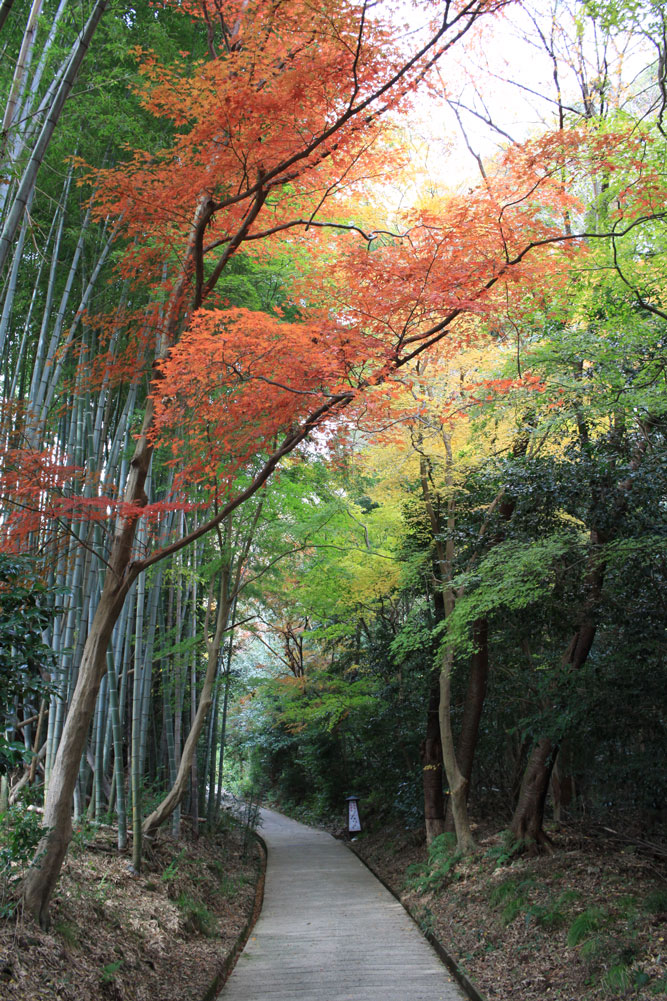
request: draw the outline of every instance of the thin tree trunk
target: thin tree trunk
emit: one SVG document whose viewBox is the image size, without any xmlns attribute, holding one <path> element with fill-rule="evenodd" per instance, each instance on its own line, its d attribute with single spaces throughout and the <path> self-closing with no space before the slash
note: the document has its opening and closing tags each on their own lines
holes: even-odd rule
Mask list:
<svg viewBox="0 0 667 1001">
<path fill-rule="evenodd" d="M 15 115 L 19 99 L 19 95 L 22 90 L 31 59 L 37 30 L 37 24 L 41 11 L 43 0 L 33 0 L 17 61 L 8 100 L 4 111 L 0 134 L 3 138 L 3 142 L 0 148 L 0 157 L 4 156 L 6 143 Z"/>
<path fill-rule="evenodd" d="M 101 17 L 109 0 L 96 0 L 95 5 L 81 34 L 74 45 L 68 67 L 55 95 L 54 99 L 22 177 L 0 237 L 0 274 L 3 269 L 19 226 L 23 218 L 28 200 L 34 190 L 37 174 L 49 145 L 67 98 L 77 77 L 80 67 Z"/>
<path fill-rule="evenodd" d="M 95 763 L 94 778 L 94 787 L 92 799 L 93 806 L 92 815 L 98 821 L 102 813 L 104 802 L 104 783 L 103 758 L 105 727 L 105 721 L 108 715 L 107 699 L 108 681 L 108 673 L 102 681 L 97 701 L 96 721 L 94 733 L 94 759 Z"/>
<path fill-rule="evenodd" d="M 450 799 L 457 840 L 457 849 L 464 854 L 470 854 L 474 849 L 475 845 L 470 826 L 467 808 L 467 781 L 461 772 L 456 757 L 451 722 L 451 675 L 453 664 L 453 652 L 450 646 L 443 651 L 440 678 L 440 692 L 439 715 L 443 759 L 449 787 Z"/>
<path fill-rule="evenodd" d="M 132 853 L 132 863 L 135 873 L 141 872 L 142 846 L 142 780 L 141 761 L 142 715 L 144 684 L 144 667 L 143 648 L 145 592 L 145 574 L 139 578 L 137 586 L 136 619 L 135 626 L 135 645 L 132 708 L 131 755 L 132 827 L 133 832 Z M 142 526 L 138 534 L 138 542 L 141 547 L 144 535 Z"/>
<path fill-rule="evenodd" d="M 209 718 L 206 758 L 206 771 L 205 790 L 206 796 L 204 808 L 207 826 L 210 830 L 214 821 L 215 793 L 215 779 L 217 751 L 216 736 L 216 725 L 218 712 L 219 690 L 219 671 L 218 677 L 214 686 L 212 706 Z"/>
<path fill-rule="evenodd" d="M 117 842 L 119 851 L 124 851 L 127 845 L 127 821 L 125 795 L 123 761 L 123 743 L 119 709 L 117 675 L 113 652 L 109 649 L 107 663 L 107 668 L 109 692 L 109 708 L 112 727 L 114 754 L 114 771 L 117 821 L 118 825 L 118 838 Z"/>
<path fill-rule="evenodd" d="M 193 764 L 196 760 L 196 751 L 200 735 L 212 703 L 213 689 L 218 671 L 221 644 L 229 621 L 230 607 L 228 590 L 229 576 L 228 572 L 222 574 L 218 597 L 215 632 L 213 640 L 209 641 L 207 636 L 207 667 L 199 700 L 190 730 L 183 749 L 175 781 L 165 798 L 145 821 L 143 827 L 143 836 L 150 839 L 181 802 L 187 790 L 188 778 L 192 771 Z M 193 799 L 197 802 L 197 790 L 193 788 Z M 209 613 L 211 605 L 209 600 Z"/>
<path fill-rule="evenodd" d="M 224 694 L 221 725 L 219 758 L 218 763 L 218 778 L 216 796 L 215 816 L 218 817 L 220 811 L 222 799 L 224 765 L 227 721 L 230 690 L 231 684 L 231 664 L 233 652 L 233 641 L 236 618 L 237 598 L 235 596 L 228 640 L 227 660 L 225 676 Z"/>
<path fill-rule="evenodd" d="M 543 830 L 544 809 L 550 780 L 558 749 L 548 737 L 538 741 L 529 758 L 523 777 L 518 800 L 510 828 L 512 834 L 517 841 L 535 851 L 548 847 L 551 841 Z"/>
<path fill-rule="evenodd" d="M 170 783 L 174 784 L 177 776 L 182 754 L 182 740 L 183 708 L 185 684 L 183 675 L 181 654 L 179 650 L 175 656 L 174 665 L 174 775 Z M 183 593 L 181 569 L 181 558 L 179 554 L 178 564 L 179 574 L 176 601 L 176 632 L 177 644 L 182 636 L 183 614 Z M 180 837 L 181 811 L 179 801 L 172 814 L 172 833 L 174 837 Z"/>
<path fill-rule="evenodd" d="M 551 792 L 553 801 L 554 819 L 557 826 L 561 824 L 563 817 L 563 811 L 569 809 L 575 796 L 575 784 L 571 769 L 572 765 L 569 742 L 564 740 L 560 745 L 552 773 L 551 780 Z"/>
<path fill-rule="evenodd" d="M 445 804 L 443 788 L 443 760 L 440 736 L 439 708 L 440 694 L 439 677 L 437 672 L 433 672 L 430 686 L 425 739 L 422 743 L 421 752 L 425 821 L 427 845 L 432 843 L 433 839 L 445 831 Z"/>
<path fill-rule="evenodd" d="M 449 789 L 449 802 L 452 812 L 457 840 L 457 850 L 467 855 L 475 849 L 467 811 L 467 792 L 469 783 L 461 771 L 457 760 L 451 722 L 451 676 L 453 668 L 453 650 L 447 646 L 443 649 L 439 679 L 439 705 L 438 714 L 443 762 Z M 443 431 L 442 435 L 446 453 L 446 465 L 445 484 L 449 495 L 447 499 L 447 539 L 445 545 L 441 540 L 441 530 L 440 519 L 433 502 L 429 485 L 430 468 L 426 457 L 420 460 L 420 474 L 423 496 L 431 524 L 436 549 L 438 569 L 438 581 L 441 587 L 445 621 L 454 609 L 455 596 L 451 586 L 454 554 L 455 503 L 453 493 L 453 456 L 450 436 Z"/>
<path fill-rule="evenodd" d="M 473 625 L 473 642 L 476 650 L 472 655 L 462 723 L 457 743 L 456 754 L 460 770 L 466 781 L 466 802 L 469 797 L 472 773 L 479 732 L 479 727 L 486 697 L 489 667 L 488 646 L 488 624 L 486 619 L 480 619 Z M 454 832 L 454 822 L 451 808 L 448 804 L 445 830 Z"/>
<path fill-rule="evenodd" d="M 7 19 L 12 7 L 14 3 L 14 0 L 3 0 L 0 4 L 0 31 L 1 31 Z"/>
<path fill-rule="evenodd" d="M 2 318 L 0 325 L 0 354 L 4 351 L 7 332 L 9 327 L 9 320 L 17 286 L 24 245 L 29 229 L 27 217 L 22 223 L 15 249 L 5 295 Z M 27 199 L 27 211 L 30 212 L 34 191 Z"/>
<path fill-rule="evenodd" d="M 193 586 L 193 610 L 191 624 L 193 647 L 190 669 L 190 726 L 193 730 L 197 723 L 197 652 L 195 643 L 197 632 L 197 579 L 195 574 Z M 194 838 L 198 838 L 199 834 L 198 794 L 199 790 L 198 775 L 197 744 L 195 743 L 194 750 L 191 756 L 190 779 L 190 812 L 192 821 Z M 196 550 L 194 554 L 195 566 L 195 572 L 198 564 Z"/>
</svg>

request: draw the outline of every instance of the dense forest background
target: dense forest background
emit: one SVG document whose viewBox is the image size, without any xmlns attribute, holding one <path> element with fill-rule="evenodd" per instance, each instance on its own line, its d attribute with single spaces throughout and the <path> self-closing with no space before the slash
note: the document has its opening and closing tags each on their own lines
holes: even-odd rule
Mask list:
<svg viewBox="0 0 667 1001">
<path fill-rule="evenodd" d="M 112 822 L 140 870 L 143 842 L 165 824 L 177 835 L 183 811 L 200 827 L 216 823 L 225 787 L 322 818 L 341 817 L 346 795 L 356 793 L 366 818 L 394 816 L 434 837 L 454 828 L 461 851 L 475 847 L 469 815 L 509 830 L 515 847 L 549 850 L 551 821 L 579 818 L 655 835 L 665 823 L 667 502 L 665 346 L 666 24 L 659 2 L 427 3 L 382 15 L 365 4 L 266 4 L 4 0 L 0 5 L 0 160 L 0 777 L 5 831 L 48 793 L 41 864 L 28 876 L 26 901 L 43 922 L 75 818 Z M 533 104 L 520 123 L 494 107 L 489 94 L 515 88 Z M 547 80 L 519 75 L 514 53 L 533 51 Z M 430 116 L 450 124 L 450 153 L 424 132 Z M 471 164 L 465 179 L 446 187 L 447 155 Z M 515 38 L 506 72 L 489 58 L 509 33 Z"/>
</svg>

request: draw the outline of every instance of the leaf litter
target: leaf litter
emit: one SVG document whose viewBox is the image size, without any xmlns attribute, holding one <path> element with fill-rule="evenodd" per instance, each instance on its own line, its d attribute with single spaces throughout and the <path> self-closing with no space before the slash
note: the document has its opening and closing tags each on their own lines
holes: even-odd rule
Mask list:
<svg viewBox="0 0 667 1001">
<path fill-rule="evenodd" d="M 178 841 L 162 837 L 147 849 L 142 873 L 134 875 L 128 854 L 117 853 L 113 828 L 97 827 L 91 838 L 71 847 L 52 906 L 50 930 L 44 933 L 20 907 L 13 918 L 0 919 L 0 997 L 5 1001 L 161 1001 L 201 1001 L 219 973 L 253 911 L 260 861 L 255 844 L 245 856 L 243 832 L 231 828 L 209 836 Z"/>
</svg>

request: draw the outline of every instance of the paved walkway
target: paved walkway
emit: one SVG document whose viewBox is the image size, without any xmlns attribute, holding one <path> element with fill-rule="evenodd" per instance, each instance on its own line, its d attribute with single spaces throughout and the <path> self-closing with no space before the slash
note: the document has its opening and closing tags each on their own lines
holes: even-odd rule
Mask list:
<svg viewBox="0 0 667 1001">
<path fill-rule="evenodd" d="M 274 812 L 263 809 L 261 833 L 268 846 L 268 863 L 263 910 L 249 941 L 221 994 L 218 1001 L 464 1001 L 464 994 L 399 903 L 345 846 L 329 835 L 300 824 Z"/>
</svg>

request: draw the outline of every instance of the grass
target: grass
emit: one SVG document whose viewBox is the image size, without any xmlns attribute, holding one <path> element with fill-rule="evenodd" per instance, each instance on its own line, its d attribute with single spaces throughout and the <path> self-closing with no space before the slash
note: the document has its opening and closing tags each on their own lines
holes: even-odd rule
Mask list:
<svg viewBox="0 0 667 1001">
<path fill-rule="evenodd" d="M 230 900 L 234 898 L 238 892 L 240 888 L 252 881 L 251 877 L 243 873 L 233 876 L 222 874 L 216 882 L 216 889 L 224 899 Z"/>
<path fill-rule="evenodd" d="M 549 930 L 555 930 L 562 927 L 566 924 L 567 920 L 558 900 L 544 905 L 537 904 L 532 906 L 527 913 L 527 919 L 533 920 L 537 926 Z"/>
</svg>

